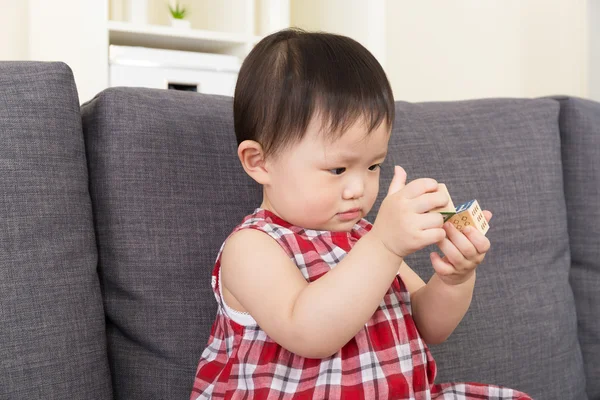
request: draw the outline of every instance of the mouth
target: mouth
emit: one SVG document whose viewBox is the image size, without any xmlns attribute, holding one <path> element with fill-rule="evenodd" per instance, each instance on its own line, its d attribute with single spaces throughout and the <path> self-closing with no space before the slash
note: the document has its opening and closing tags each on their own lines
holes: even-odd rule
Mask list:
<svg viewBox="0 0 600 400">
<path fill-rule="evenodd" d="M 344 221 L 348 221 L 353 220 L 360 217 L 361 213 L 361 209 L 359 208 L 354 208 L 337 214 L 339 218 Z"/>
</svg>

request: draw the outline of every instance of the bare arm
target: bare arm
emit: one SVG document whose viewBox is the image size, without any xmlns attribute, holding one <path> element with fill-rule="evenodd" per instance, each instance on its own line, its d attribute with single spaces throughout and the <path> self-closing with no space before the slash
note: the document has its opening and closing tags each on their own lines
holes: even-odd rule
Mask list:
<svg viewBox="0 0 600 400">
<path fill-rule="evenodd" d="M 319 279 L 309 284 L 278 244 L 264 233 L 253 230 L 243 230 L 231 236 L 225 246 L 221 260 L 223 285 L 245 308 L 269 336 L 283 347 L 296 354 L 311 358 L 323 358 L 335 353 L 357 333 L 372 316 L 397 273 L 402 259 L 389 252 L 381 242 L 366 234 L 337 266 Z"/>
<path fill-rule="evenodd" d="M 483 260 L 490 247 L 490 242 L 486 237 L 475 229 L 459 231 L 451 224 L 444 224 L 447 235 L 438 245 L 445 255 L 442 259 L 436 252 L 431 254 L 432 265 L 436 272 L 425 286 L 422 280 L 404 262 L 399 271 L 411 295 L 412 312 L 415 322 L 424 340 L 431 344 L 438 344 L 446 340 L 456 328 L 470 307 L 476 278 L 476 268 Z M 489 222 L 492 216 L 488 210 L 484 210 L 485 219 Z"/>
<path fill-rule="evenodd" d="M 401 277 L 411 295 L 412 315 L 423 339 L 427 344 L 439 344 L 446 340 L 455 329 L 463 318 L 469 308 L 472 296 L 475 278 L 475 271 L 470 279 L 459 285 L 447 285 L 435 273 L 426 284 L 418 276 L 407 264 L 403 262 L 400 272 Z"/>
</svg>

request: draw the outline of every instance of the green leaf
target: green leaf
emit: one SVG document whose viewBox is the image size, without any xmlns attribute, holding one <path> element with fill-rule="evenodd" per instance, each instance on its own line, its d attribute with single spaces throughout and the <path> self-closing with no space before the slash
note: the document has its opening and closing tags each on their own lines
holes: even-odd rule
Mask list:
<svg viewBox="0 0 600 400">
<path fill-rule="evenodd" d="M 184 19 L 187 13 L 187 9 L 178 2 L 175 4 L 175 8 L 173 8 L 169 3 L 168 7 L 172 17 L 175 19 Z"/>
</svg>

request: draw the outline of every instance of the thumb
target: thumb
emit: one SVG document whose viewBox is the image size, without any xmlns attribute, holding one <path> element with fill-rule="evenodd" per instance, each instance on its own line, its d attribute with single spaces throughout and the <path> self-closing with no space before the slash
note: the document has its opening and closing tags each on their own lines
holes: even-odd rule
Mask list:
<svg viewBox="0 0 600 400">
<path fill-rule="evenodd" d="M 390 184 L 388 191 L 388 195 L 393 194 L 404 188 L 406 182 L 407 174 L 405 170 L 400 166 L 394 166 L 394 176 Z"/>
</svg>

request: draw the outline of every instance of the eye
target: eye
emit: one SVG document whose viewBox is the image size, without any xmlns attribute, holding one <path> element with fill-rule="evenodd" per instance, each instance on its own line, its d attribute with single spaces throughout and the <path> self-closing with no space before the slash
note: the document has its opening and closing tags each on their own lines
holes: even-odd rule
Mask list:
<svg viewBox="0 0 600 400">
<path fill-rule="evenodd" d="M 346 168 L 337 168 L 329 170 L 332 174 L 336 175 L 340 175 L 345 172 Z"/>
<path fill-rule="evenodd" d="M 371 166 L 368 169 L 372 171 L 374 171 L 380 168 L 381 168 L 381 164 L 375 164 Z"/>
</svg>

